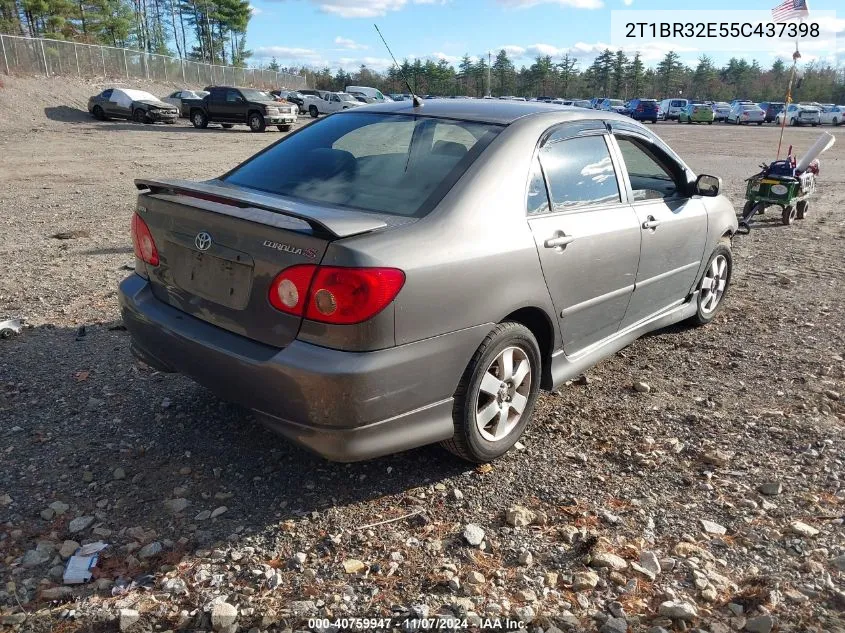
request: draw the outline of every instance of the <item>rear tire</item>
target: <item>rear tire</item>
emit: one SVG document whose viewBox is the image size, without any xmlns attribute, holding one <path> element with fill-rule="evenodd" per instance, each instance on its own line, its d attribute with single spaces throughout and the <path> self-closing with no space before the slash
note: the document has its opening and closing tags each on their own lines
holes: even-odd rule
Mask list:
<svg viewBox="0 0 845 633">
<path fill-rule="evenodd" d="M 308 110 L 311 117 L 316 119 L 319 116 L 319 112 L 316 106 L 312 105 L 311 105 Z"/>
<path fill-rule="evenodd" d="M 191 121 L 193 126 L 198 129 L 203 129 L 207 128 L 208 124 L 208 118 L 206 114 L 201 110 L 196 110 L 191 115 Z"/>
<path fill-rule="evenodd" d="M 254 112 L 249 115 L 248 120 L 248 125 L 251 131 L 255 133 L 260 133 L 265 131 L 266 127 L 266 122 L 263 116 L 256 112 Z"/>
<path fill-rule="evenodd" d="M 698 286 L 697 307 L 697 312 L 689 321 L 694 325 L 702 326 L 708 324 L 720 310 L 730 286 L 732 271 L 732 255 L 729 243 L 722 242 L 714 250 L 708 262 Z"/>
<path fill-rule="evenodd" d="M 804 220 L 809 211 L 809 204 L 807 200 L 802 200 L 797 202 L 796 209 L 797 213 L 796 218 L 800 220 Z"/>
<path fill-rule="evenodd" d="M 512 448 L 527 426 L 538 396 L 541 371 L 541 353 L 535 337 L 527 327 L 517 322 L 504 322 L 495 326 L 477 349 L 463 375 L 455 393 L 453 411 L 455 436 L 441 443 L 447 450 L 468 461 L 482 463 L 498 458 Z"/>
<path fill-rule="evenodd" d="M 793 221 L 797 218 L 797 207 L 789 205 L 783 209 L 782 216 L 782 223 L 787 226 L 791 225 Z"/>
<path fill-rule="evenodd" d="M 757 122 L 758 127 L 759 126 L 761 126 L 764 124 L 761 122 Z"/>
<path fill-rule="evenodd" d="M 277 125 L 278 130 L 282 132 L 287 132 L 291 130 L 292 126 L 290 125 Z"/>
</svg>

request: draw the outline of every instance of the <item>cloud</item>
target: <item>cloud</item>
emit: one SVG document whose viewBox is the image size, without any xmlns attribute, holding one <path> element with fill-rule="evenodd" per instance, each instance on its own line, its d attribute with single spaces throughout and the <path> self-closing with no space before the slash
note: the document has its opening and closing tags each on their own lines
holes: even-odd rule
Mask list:
<svg viewBox="0 0 845 633">
<path fill-rule="evenodd" d="M 558 59 L 567 54 L 579 60 L 579 67 L 583 68 L 606 49 L 616 52 L 621 48 L 601 42 L 590 43 L 578 42 L 570 46 L 560 47 L 545 43 L 537 43 L 529 45 L 517 45 L 511 44 L 497 47 L 493 51 L 505 50 L 512 59 L 518 62 L 526 62 L 531 61 L 538 56 L 550 56 L 554 59 Z M 630 56 L 639 51 L 645 63 L 660 61 L 670 49 L 678 53 L 689 52 L 697 52 L 699 48 L 680 46 L 670 42 L 648 42 L 638 45 L 627 46 L 620 49 Z"/>
<path fill-rule="evenodd" d="M 253 53 L 253 57 L 258 58 L 269 58 L 274 57 L 281 60 L 306 60 L 311 64 L 315 58 L 320 56 L 318 52 L 312 49 L 278 46 L 265 46 L 256 48 Z"/>
<path fill-rule="evenodd" d="M 435 52 L 428 56 L 430 58 L 438 61 L 443 60 L 451 64 L 456 64 L 461 61 L 461 56 L 449 55 L 442 52 Z"/>
<path fill-rule="evenodd" d="M 630 6 L 633 4 L 634 0 L 623 0 L 623 4 L 626 6 Z"/>
<path fill-rule="evenodd" d="M 444 5 L 451 0 L 310 0 L 321 12 L 345 18 L 370 18 L 383 16 L 392 11 L 398 11 L 410 4 L 419 5 Z"/>
<path fill-rule="evenodd" d="M 603 0 L 498 0 L 500 4 L 510 8 L 515 8 L 519 9 L 528 8 L 544 4 L 556 4 L 562 7 L 567 7 L 581 9 L 599 9 L 603 8 L 604 4 Z"/>
<path fill-rule="evenodd" d="M 341 67 L 345 69 L 358 69 L 362 64 L 370 69 L 381 72 L 385 71 L 394 64 L 390 58 L 382 58 L 365 56 L 363 57 L 341 57 L 329 65 L 335 67 Z"/>
<path fill-rule="evenodd" d="M 365 50 L 369 48 L 368 46 L 361 44 L 355 42 L 354 40 L 339 36 L 334 39 L 335 45 L 342 49 L 353 50 Z"/>
</svg>

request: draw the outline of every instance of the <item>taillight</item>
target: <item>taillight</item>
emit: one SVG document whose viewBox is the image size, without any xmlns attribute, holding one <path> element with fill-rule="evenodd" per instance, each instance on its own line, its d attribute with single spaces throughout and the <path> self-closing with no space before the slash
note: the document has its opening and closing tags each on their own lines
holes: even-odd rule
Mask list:
<svg viewBox="0 0 845 633">
<path fill-rule="evenodd" d="M 269 292 L 269 302 L 278 310 L 299 316 L 303 315 L 309 287 L 317 266 L 309 264 L 293 266 L 284 270 L 274 279 Z"/>
<path fill-rule="evenodd" d="M 147 225 L 140 215 L 134 213 L 131 224 L 131 232 L 135 256 L 151 266 L 159 266 L 159 257 L 154 240 Z"/>
<path fill-rule="evenodd" d="M 271 284 L 269 299 L 272 305 L 282 311 L 316 321 L 335 324 L 354 324 L 368 320 L 383 310 L 396 296 L 404 284 L 405 276 L 403 271 L 392 268 L 354 268 L 327 266 L 298 265 L 282 271 Z"/>
<path fill-rule="evenodd" d="M 644 109 L 643 105 L 638 105 L 636 109 L 639 112 L 643 112 L 644 110 Z"/>
</svg>

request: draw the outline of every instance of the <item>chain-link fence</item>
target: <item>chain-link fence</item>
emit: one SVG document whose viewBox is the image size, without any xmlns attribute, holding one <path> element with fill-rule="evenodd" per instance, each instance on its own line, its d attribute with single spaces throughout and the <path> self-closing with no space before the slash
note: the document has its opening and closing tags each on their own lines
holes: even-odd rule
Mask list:
<svg viewBox="0 0 845 633">
<path fill-rule="evenodd" d="M 300 75 L 269 70 L 207 64 L 133 50 L 56 40 L 0 35 L 0 70 L 8 74 L 20 74 L 65 75 L 92 78 L 136 78 L 203 86 L 208 85 L 231 85 L 269 89 L 298 89 L 306 87 L 306 78 Z"/>
</svg>

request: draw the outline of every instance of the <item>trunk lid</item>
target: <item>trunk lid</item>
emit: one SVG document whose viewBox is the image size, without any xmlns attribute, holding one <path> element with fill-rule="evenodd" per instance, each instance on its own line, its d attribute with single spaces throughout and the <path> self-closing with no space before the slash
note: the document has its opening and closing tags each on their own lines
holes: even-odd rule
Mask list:
<svg viewBox="0 0 845 633">
<path fill-rule="evenodd" d="M 138 212 L 149 227 L 159 254 L 160 266 L 147 268 L 153 294 L 162 302 L 219 327 L 275 347 L 286 347 L 296 336 L 302 321 L 300 317 L 280 312 L 269 304 L 268 295 L 272 280 L 285 268 L 297 264 L 319 264 L 332 240 L 385 227 L 386 223 L 372 214 L 311 206 L 222 184 L 167 180 L 136 180 L 136 186 L 144 191 L 138 197 Z"/>
</svg>

